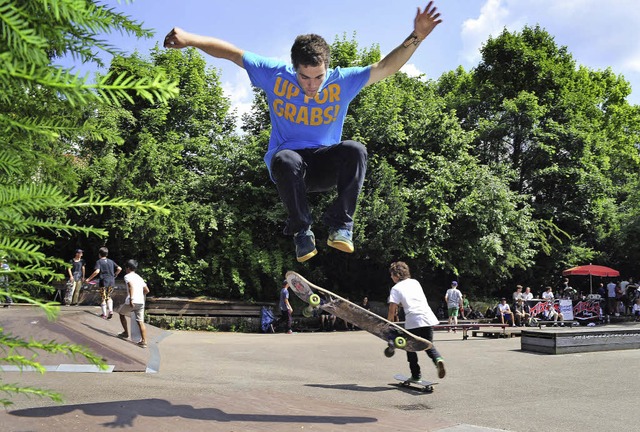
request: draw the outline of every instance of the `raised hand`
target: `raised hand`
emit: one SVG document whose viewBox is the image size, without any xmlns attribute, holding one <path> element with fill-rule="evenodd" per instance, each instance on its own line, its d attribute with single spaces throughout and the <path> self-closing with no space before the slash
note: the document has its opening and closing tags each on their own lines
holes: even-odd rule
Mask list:
<svg viewBox="0 0 640 432">
<path fill-rule="evenodd" d="M 419 7 L 418 7 L 416 16 L 414 20 L 414 31 L 419 40 L 425 39 L 432 31 L 436 26 L 442 22 L 442 19 L 439 19 L 440 15 L 435 6 L 433 6 L 433 1 L 429 1 L 423 13 Z"/>
</svg>

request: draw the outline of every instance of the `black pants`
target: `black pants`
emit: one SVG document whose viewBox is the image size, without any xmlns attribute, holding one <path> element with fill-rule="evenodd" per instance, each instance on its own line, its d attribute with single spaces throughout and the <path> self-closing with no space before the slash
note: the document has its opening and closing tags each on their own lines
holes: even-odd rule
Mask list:
<svg viewBox="0 0 640 432">
<path fill-rule="evenodd" d="M 290 236 L 313 224 L 307 198 L 307 192 L 322 192 L 337 187 L 337 198 L 324 213 L 323 222 L 329 227 L 335 229 L 345 228 L 353 231 L 353 218 L 356 208 L 357 200 L 363 184 L 366 172 L 367 156 L 366 146 L 354 141 L 345 141 L 332 146 L 298 150 L 282 150 L 273 157 L 271 168 L 272 177 L 275 181 L 281 199 L 288 213 L 288 218 L 284 233 Z"/>
<path fill-rule="evenodd" d="M 409 363 L 410 369 L 412 376 L 417 377 L 421 375 L 421 370 L 418 361 L 418 353 L 412 352 L 407 351 L 407 360 Z M 408 331 L 417 336 L 421 337 L 430 341 L 433 341 L 433 329 L 429 326 L 411 329 L 407 329 Z M 425 351 L 428 357 L 434 362 L 438 357 L 441 357 L 439 353 L 434 346 L 433 347 Z"/>
<path fill-rule="evenodd" d="M 292 327 L 292 314 L 290 310 L 281 310 L 281 317 L 275 322 L 276 326 L 280 325 L 281 323 L 285 323 L 286 327 L 286 332 L 291 331 Z"/>
</svg>

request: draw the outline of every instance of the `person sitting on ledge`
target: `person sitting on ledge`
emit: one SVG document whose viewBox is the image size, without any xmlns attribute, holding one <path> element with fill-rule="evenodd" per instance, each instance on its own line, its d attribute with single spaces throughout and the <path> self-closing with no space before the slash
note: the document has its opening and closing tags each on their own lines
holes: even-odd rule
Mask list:
<svg viewBox="0 0 640 432">
<path fill-rule="evenodd" d="M 563 321 L 564 319 L 563 314 L 555 309 L 554 303 L 552 302 L 548 302 L 544 314 L 544 319 L 547 321 L 554 321 L 554 326 L 558 326 L 557 321 Z M 561 325 L 565 325 L 562 322 Z"/>
<path fill-rule="evenodd" d="M 529 325 L 531 316 L 530 313 L 530 307 L 524 302 L 522 298 L 519 298 L 516 303 L 514 308 L 515 320 L 517 326 L 522 326 Z"/>
<path fill-rule="evenodd" d="M 509 323 L 513 326 L 515 326 L 515 322 L 513 313 L 507 303 L 507 299 L 503 297 L 498 305 L 498 314 L 502 324 Z M 505 317 L 507 322 L 505 323 Z"/>
</svg>

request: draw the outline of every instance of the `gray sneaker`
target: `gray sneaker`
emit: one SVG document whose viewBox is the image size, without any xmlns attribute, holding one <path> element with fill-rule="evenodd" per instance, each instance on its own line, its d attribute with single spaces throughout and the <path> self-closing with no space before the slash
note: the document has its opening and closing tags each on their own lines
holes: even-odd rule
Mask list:
<svg viewBox="0 0 640 432">
<path fill-rule="evenodd" d="M 313 233 L 310 229 L 305 229 L 297 233 L 294 237 L 294 241 L 296 249 L 296 253 L 297 261 L 302 263 L 308 260 L 316 255 L 317 251 L 315 245 L 315 237 Z"/>
<path fill-rule="evenodd" d="M 344 252 L 349 253 L 354 253 L 354 246 L 352 240 L 352 233 L 350 230 L 342 228 L 344 229 L 331 230 L 327 242 L 328 246 L 332 247 Z"/>
<path fill-rule="evenodd" d="M 442 358 L 440 357 L 436 359 L 436 365 L 438 373 L 438 377 L 441 379 L 445 377 L 446 373 L 444 362 Z"/>
</svg>

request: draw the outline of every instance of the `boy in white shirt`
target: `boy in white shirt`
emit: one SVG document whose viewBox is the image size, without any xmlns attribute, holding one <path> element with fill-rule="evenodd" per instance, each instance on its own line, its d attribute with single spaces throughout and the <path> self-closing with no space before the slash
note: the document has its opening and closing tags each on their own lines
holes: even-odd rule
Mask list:
<svg viewBox="0 0 640 432">
<path fill-rule="evenodd" d="M 117 311 L 120 317 L 120 321 L 123 327 L 124 331 L 117 336 L 123 339 L 128 339 L 129 335 L 126 316 L 131 314 L 131 312 L 135 312 L 136 320 L 140 330 L 141 338 L 137 345 L 143 348 L 147 348 L 146 337 L 146 327 L 144 323 L 145 296 L 149 291 L 145 281 L 135 272 L 138 265 L 136 261 L 132 259 L 125 264 L 126 274 L 124 278 L 128 294 L 124 303 L 119 307 Z"/>
<path fill-rule="evenodd" d="M 515 326 L 515 321 L 513 313 L 507 303 L 507 299 L 503 297 L 498 305 L 498 314 L 500 315 L 501 323 L 505 324 L 511 323 L 511 326 Z M 505 323 L 505 317 L 508 322 Z"/>
<path fill-rule="evenodd" d="M 433 342 L 433 325 L 437 325 L 439 321 L 428 304 L 426 297 L 420 284 L 417 280 L 411 279 L 408 265 L 401 261 L 390 264 L 390 276 L 395 284 L 390 293 L 388 315 L 388 321 L 396 321 L 398 307 L 403 306 L 405 313 L 405 328 L 415 335 Z M 425 352 L 437 368 L 439 378 L 443 379 L 446 373 L 443 359 L 434 346 Z M 417 353 L 407 351 L 407 359 L 410 365 L 411 377 L 413 381 L 421 381 L 421 373 Z"/>
</svg>

